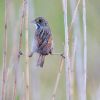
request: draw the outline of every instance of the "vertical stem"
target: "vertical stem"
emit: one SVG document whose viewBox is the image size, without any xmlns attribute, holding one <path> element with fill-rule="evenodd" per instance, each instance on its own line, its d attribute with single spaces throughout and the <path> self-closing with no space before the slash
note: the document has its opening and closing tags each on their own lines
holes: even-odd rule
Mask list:
<svg viewBox="0 0 100 100">
<path fill-rule="evenodd" d="M 71 71 L 71 76 L 70 74 L 71 78 L 70 77 L 71 84 L 70 82 L 71 86 L 71 91 L 72 99 L 70 100 L 74 100 L 74 71 L 75 59 L 76 47 L 76 42 L 75 40 L 73 44 L 72 45 L 71 54 L 70 61 L 71 59 L 70 63 L 71 61 L 70 65 Z"/>
<path fill-rule="evenodd" d="M 25 9 L 24 0 L 23 0 L 22 4 L 23 2 L 22 7 L 22 13 L 20 21 L 20 32 L 19 45 L 19 52 L 21 50 L 22 46 L 22 37 L 23 27 L 24 19 L 24 15 Z"/>
<path fill-rule="evenodd" d="M 4 40 L 4 44 L 3 57 L 3 74 L 2 87 L 2 100 L 5 100 L 5 83 L 6 79 L 7 65 L 7 0 L 5 0 L 5 27 Z"/>
<path fill-rule="evenodd" d="M 83 25 L 84 39 L 84 92 L 85 100 L 86 100 L 86 82 L 87 68 L 87 38 L 86 33 L 87 35 L 86 30 L 86 2 L 87 1 L 83 0 Z"/>
<path fill-rule="evenodd" d="M 26 100 L 30 100 L 29 97 L 29 61 L 28 54 L 29 50 L 28 45 L 28 0 L 25 0 L 25 30 L 26 36 L 25 34 L 26 44 L 26 53 L 25 51 L 26 62 L 25 75 L 26 80 L 25 78 L 26 87 Z"/>
<path fill-rule="evenodd" d="M 72 75 L 71 75 L 72 77 L 71 77 L 72 80 L 71 80 L 71 86 L 72 86 L 72 88 L 73 88 L 73 85 L 74 85 L 74 72 L 73 71 L 74 71 L 75 53 L 76 52 L 76 40 L 77 38 L 76 37 L 78 32 L 78 29 L 80 29 L 78 28 L 78 24 L 77 24 L 78 22 L 77 22 L 78 20 L 77 19 L 78 19 L 78 15 L 77 14 L 78 13 L 78 8 L 80 3 L 80 0 L 78 0 L 77 4 L 76 4 L 76 0 L 70 0 L 70 8 L 71 8 L 72 21 L 71 21 L 71 24 L 69 28 L 69 35 L 70 35 L 72 29 L 72 26 L 73 26 L 73 39 L 74 41 L 72 41 L 73 44 L 72 44 L 73 47 L 72 47 L 72 56 L 71 56 L 72 58 L 71 58 L 71 69 L 72 71 L 71 72 Z M 74 97 L 73 92 L 74 92 L 74 89 L 72 89 L 71 93 L 72 92 L 72 94 Z M 76 24 L 76 25 L 75 25 Z M 69 36 L 70 37 L 70 36 Z M 69 39 L 70 40 L 70 39 Z M 72 98 L 73 99 L 73 98 Z"/>
<path fill-rule="evenodd" d="M 73 22 L 73 27 L 74 39 L 74 43 L 76 43 L 76 76 L 77 80 L 78 94 L 78 99 L 81 100 L 85 100 L 84 89 L 84 75 L 83 72 L 84 74 L 83 70 L 84 71 L 82 63 L 83 58 L 82 60 L 82 48 L 81 47 L 82 43 L 81 38 L 80 23 L 79 14 L 77 9 L 76 17 L 76 19 L 74 23 Z M 77 4 L 76 1 L 77 0 L 70 0 L 71 12 L 71 13 L 74 17 L 73 13 L 75 12 L 76 6 L 78 9 L 79 2 L 80 4 L 80 0 L 77 1 Z"/>
<path fill-rule="evenodd" d="M 17 82 L 17 75 L 16 74 L 18 73 L 16 72 L 16 68 L 14 70 L 15 75 L 14 75 L 14 89 L 13 89 L 13 100 L 16 100 L 16 82 Z M 15 67 L 15 66 L 14 66 Z M 17 66 L 16 67 L 17 67 Z"/>
<path fill-rule="evenodd" d="M 63 0 L 63 4 L 64 18 L 65 32 L 65 67 L 66 81 L 66 96 L 67 100 L 71 100 L 72 96 L 71 92 L 70 79 L 70 71 L 71 73 L 70 66 L 69 53 L 69 40 L 68 42 L 69 38 L 68 31 L 67 16 L 67 0 Z"/>
</svg>

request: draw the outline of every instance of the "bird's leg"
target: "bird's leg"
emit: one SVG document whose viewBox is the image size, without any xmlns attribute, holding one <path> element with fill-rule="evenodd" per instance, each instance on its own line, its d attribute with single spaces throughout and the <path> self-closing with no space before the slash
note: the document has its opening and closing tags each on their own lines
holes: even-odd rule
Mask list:
<svg viewBox="0 0 100 100">
<path fill-rule="evenodd" d="M 37 66 L 39 66 L 40 60 L 42 55 L 39 55 L 38 61 L 37 62 Z"/>
<path fill-rule="evenodd" d="M 21 56 L 21 55 L 25 56 L 25 55 L 20 49 L 19 51 L 19 55 L 17 56 Z M 33 56 L 33 52 L 30 52 L 28 56 L 28 57 L 32 57 Z"/>
</svg>

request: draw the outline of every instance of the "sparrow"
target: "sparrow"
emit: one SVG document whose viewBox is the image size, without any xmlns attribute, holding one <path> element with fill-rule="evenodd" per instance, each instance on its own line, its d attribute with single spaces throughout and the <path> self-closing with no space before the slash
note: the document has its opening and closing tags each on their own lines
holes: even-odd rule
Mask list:
<svg viewBox="0 0 100 100">
<path fill-rule="evenodd" d="M 32 50 L 30 54 L 29 53 L 29 57 L 32 57 L 33 53 L 36 52 L 39 54 L 38 61 L 37 62 L 37 66 L 43 67 L 44 62 L 45 58 L 45 56 L 50 55 L 48 54 L 52 54 L 53 46 L 53 42 L 52 37 L 51 30 L 49 26 L 48 21 L 43 17 L 38 17 L 31 22 L 34 23 L 36 27 L 33 41 L 32 46 Z"/>
</svg>

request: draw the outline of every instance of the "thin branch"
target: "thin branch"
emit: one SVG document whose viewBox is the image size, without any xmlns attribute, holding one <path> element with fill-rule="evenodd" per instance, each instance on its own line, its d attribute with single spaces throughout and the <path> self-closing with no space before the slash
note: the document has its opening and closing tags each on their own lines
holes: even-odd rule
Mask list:
<svg viewBox="0 0 100 100">
<path fill-rule="evenodd" d="M 59 71 L 57 75 L 56 81 L 53 92 L 52 96 L 52 100 L 55 100 L 57 88 L 59 84 L 61 74 L 63 67 L 64 61 L 64 57 L 62 55 L 61 59 Z"/>
<path fill-rule="evenodd" d="M 86 25 L 86 2 L 87 1 L 83 0 L 83 24 L 84 38 L 84 74 L 83 72 L 84 76 L 84 94 L 85 98 L 84 96 L 85 99 L 83 100 L 86 100 L 86 84 L 87 70 L 87 38 Z"/>
<path fill-rule="evenodd" d="M 25 29 L 26 37 L 25 35 L 26 43 L 26 53 L 25 51 L 26 63 L 25 74 L 25 78 L 26 88 L 25 86 L 26 90 L 26 100 L 30 100 L 29 97 L 29 59 L 28 54 L 29 50 L 28 45 L 28 0 L 25 0 Z"/>
<path fill-rule="evenodd" d="M 2 87 L 2 100 L 5 100 L 5 84 L 7 71 L 7 0 L 5 0 L 5 27 L 4 40 L 4 45 L 3 58 L 3 74 Z"/>
</svg>

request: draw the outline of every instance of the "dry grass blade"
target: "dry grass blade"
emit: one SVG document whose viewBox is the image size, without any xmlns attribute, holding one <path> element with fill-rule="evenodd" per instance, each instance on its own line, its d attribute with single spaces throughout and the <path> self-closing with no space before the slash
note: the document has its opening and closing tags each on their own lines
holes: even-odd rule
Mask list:
<svg viewBox="0 0 100 100">
<path fill-rule="evenodd" d="M 15 69 L 15 72 L 14 83 L 13 96 L 13 100 L 16 100 L 16 81 L 17 81 L 16 77 L 17 77 L 16 73 L 17 73 Z"/>
<path fill-rule="evenodd" d="M 75 60 L 76 48 L 76 42 L 75 40 L 72 46 L 72 50 L 70 59 L 71 61 L 70 60 L 71 63 L 70 64 L 71 72 L 70 75 L 71 73 L 70 78 L 71 83 L 70 84 L 71 87 L 71 91 L 72 99 L 70 100 L 74 100 L 74 68 Z"/>
<path fill-rule="evenodd" d="M 5 0 L 5 28 L 4 41 L 4 45 L 3 58 L 3 74 L 2 87 L 2 100 L 5 100 L 5 84 L 7 71 L 7 0 Z"/>
<path fill-rule="evenodd" d="M 20 23 L 20 31 L 19 44 L 19 53 L 21 51 L 22 45 L 22 34 L 23 30 L 24 18 L 25 9 L 24 0 L 23 0 L 22 9 L 22 13 Z"/>
<path fill-rule="evenodd" d="M 77 4 L 76 5 L 76 0 L 70 0 L 70 4 L 72 19 L 71 24 L 69 28 L 69 34 L 70 36 L 68 37 L 71 38 L 71 33 L 72 27 L 73 25 L 73 37 L 74 41 L 72 43 L 71 55 L 70 60 L 71 58 L 71 65 L 70 66 L 71 70 L 71 74 L 70 77 L 71 75 L 70 79 L 71 83 L 70 83 L 72 90 L 71 88 L 72 100 L 74 99 L 74 66 L 75 62 L 74 64 L 75 60 L 76 46 L 76 38 L 78 33 L 81 33 L 76 31 L 78 30 L 76 29 L 79 29 L 77 24 L 75 23 L 77 23 L 78 15 L 77 16 L 78 12 L 78 8 L 80 3 L 80 0 L 78 0 Z M 69 40 L 70 40 L 71 39 L 69 39 Z"/>
<path fill-rule="evenodd" d="M 66 98 L 67 100 L 71 100 L 72 95 L 71 94 L 70 80 L 70 66 L 69 53 L 69 37 L 68 30 L 67 17 L 67 0 L 63 0 L 63 8 L 64 16 L 64 20 L 65 34 L 65 53 L 64 51 L 65 59 L 65 69 L 66 83 Z"/>
<path fill-rule="evenodd" d="M 26 54 L 25 52 L 26 62 L 25 75 L 25 79 L 26 87 L 25 85 L 26 91 L 26 100 L 30 100 L 29 97 L 29 59 L 28 54 L 29 50 L 28 45 L 28 0 L 25 0 L 25 30 L 26 36 L 25 34 L 26 46 Z"/>
<path fill-rule="evenodd" d="M 86 33 L 87 35 L 86 30 L 86 2 L 87 1 L 83 0 L 83 24 L 84 38 L 84 74 L 83 72 L 84 76 L 84 97 L 85 99 L 83 100 L 86 100 L 86 79 L 87 75 L 86 77 L 87 73 L 87 38 Z"/>
<path fill-rule="evenodd" d="M 52 96 L 52 100 L 55 100 L 56 93 L 59 82 L 61 74 L 63 67 L 64 62 L 64 58 L 63 55 L 61 59 L 59 71 L 57 75 L 56 81 L 53 92 Z"/>
</svg>

